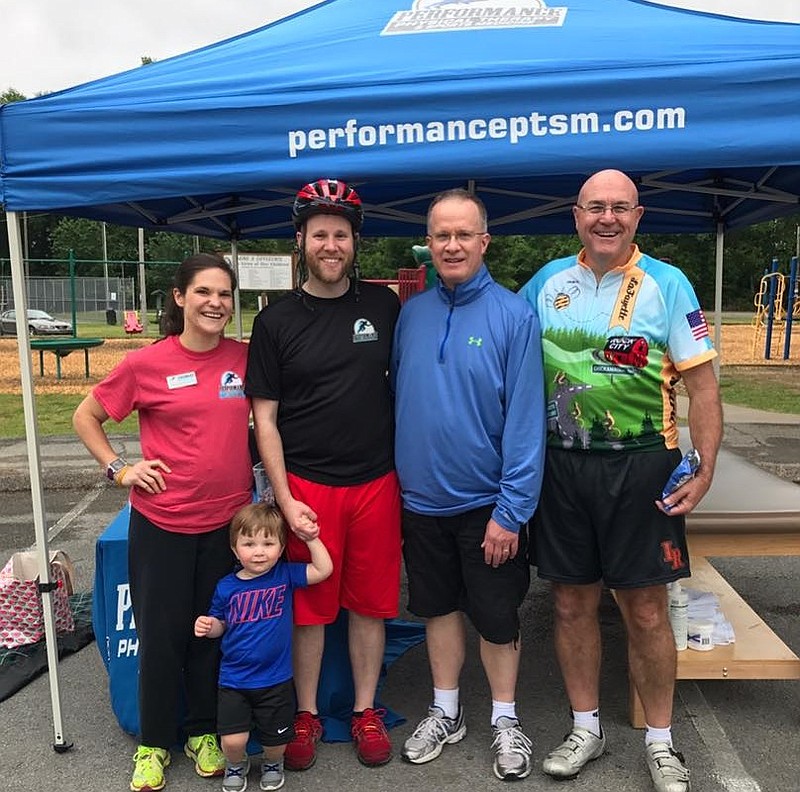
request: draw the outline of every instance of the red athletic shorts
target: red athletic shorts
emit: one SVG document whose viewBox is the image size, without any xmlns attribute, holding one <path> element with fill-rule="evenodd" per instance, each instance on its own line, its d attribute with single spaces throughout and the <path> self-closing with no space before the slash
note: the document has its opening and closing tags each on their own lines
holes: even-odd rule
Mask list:
<svg viewBox="0 0 800 792">
<path fill-rule="evenodd" d="M 296 589 L 294 595 L 294 621 L 298 626 L 334 623 L 340 607 L 371 618 L 395 618 L 398 612 L 401 554 L 400 516 L 401 512 L 399 484 L 395 473 L 391 472 L 370 482 L 352 486 L 330 486 L 309 481 L 288 473 L 289 488 L 294 498 L 307 504 L 317 513 L 321 538 L 333 560 L 333 573 L 326 580 L 303 589 Z M 286 555 L 292 561 L 311 561 L 306 544 L 289 532 Z"/>
</svg>

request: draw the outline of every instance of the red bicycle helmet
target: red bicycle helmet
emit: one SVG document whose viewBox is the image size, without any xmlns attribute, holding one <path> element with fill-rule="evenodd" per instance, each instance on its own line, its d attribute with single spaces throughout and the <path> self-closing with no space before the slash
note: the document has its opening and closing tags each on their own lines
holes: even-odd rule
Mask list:
<svg viewBox="0 0 800 792">
<path fill-rule="evenodd" d="M 320 179 L 303 186 L 296 195 L 293 206 L 292 216 L 295 227 L 299 230 L 309 217 L 318 214 L 332 214 L 344 216 L 352 225 L 354 232 L 359 232 L 363 221 L 363 211 L 360 198 L 354 189 L 344 182 L 336 179 Z"/>
</svg>

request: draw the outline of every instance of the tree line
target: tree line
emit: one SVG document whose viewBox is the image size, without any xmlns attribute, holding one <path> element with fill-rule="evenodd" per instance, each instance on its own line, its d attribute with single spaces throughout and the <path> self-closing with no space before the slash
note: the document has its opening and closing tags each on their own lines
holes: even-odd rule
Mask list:
<svg viewBox="0 0 800 792">
<path fill-rule="evenodd" d="M 787 273 L 790 257 L 796 255 L 799 214 L 726 233 L 723 287 L 723 309 L 750 311 L 761 277 L 770 268 L 773 258 L 777 258 L 782 272 Z M 100 276 L 103 272 L 103 249 L 101 223 L 84 219 L 29 212 L 23 230 L 23 241 L 31 275 L 55 276 L 68 274 L 67 260 L 71 250 L 76 259 L 95 263 L 81 263 L 80 276 Z M 497 280 L 513 290 L 519 289 L 546 261 L 578 252 L 580 244 L 576 236 L 510 236 L 494 236 L 486 254 L 486 263 Z M 681 268 L 695 287 L 702 305 L 709 309 L 714 303 L 715 239 L 713 234 L 642 234 L 637 239 L 640 249 L 657 258 L 667 259 Z M 416 266 L 410 249 L 416 244 L 424 244 L 424 236 L 406 238 L 365 238 L 361 240 L 358 254 L 362 278 L 394 278 L 399 268 Z M 229 247 L 217 240 L 165 232 L 145 233 L 145 261 L 178 262 L 195 251 L 230 253 Z M 136 263 L 139 257 L 137 229 L 108 224 L 106 228 L 106 246 L 109 262 Z M 289 254 L 294 249 L 294 239 L 245 240 L 239 243 L 240 253 Z M 0 215 L 0 277 L 9 275 L 8 246 L 4 215 Z M 162 276 L 154 272 L 153 288 L 169 289 L 171 273 L 168 266 Z"/>
</svg>

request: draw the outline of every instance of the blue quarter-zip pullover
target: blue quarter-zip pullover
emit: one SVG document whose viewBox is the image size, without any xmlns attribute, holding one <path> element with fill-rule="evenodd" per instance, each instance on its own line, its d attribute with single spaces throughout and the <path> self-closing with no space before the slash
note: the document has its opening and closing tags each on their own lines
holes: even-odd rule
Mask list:
<svg viewBox="0 0 800 792">
<path fill-rule="evenodd" d="M 526 301 L 496 283 L 483 264 L 474 277 L 451 290 L 441 284 L 408 300 L 401 311 L 394 338 L 391 379 L 395 395 L 396 437 L 396 467 L 401 483 L 404 507 L 414 512 L 434 516 L 450 516 L 494 503 L 493 519 L 506 529 L 516 532 L 531 516 L 538 501 L 542 477 L 545 430 L 544 388 L 539 323 Z"/>
</svg>

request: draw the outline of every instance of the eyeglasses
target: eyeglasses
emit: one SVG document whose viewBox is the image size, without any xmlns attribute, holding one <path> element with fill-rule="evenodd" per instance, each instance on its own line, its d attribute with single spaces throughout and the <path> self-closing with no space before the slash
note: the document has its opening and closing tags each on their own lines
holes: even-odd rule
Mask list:
<svg viewBox="0 0 800 792">
<path fill-rule="evenodd" d="M 592 215 L 599 216 L 604 214 L 607 210 L 611 211 L 613 215 L 618 217 L 626 215 L 636 209 L 638 205 L 631 205 L 623 203 L 607 204 L 596 202 L 592 202 L 586 205 L 576 204 L 576 207 Z"/>
<path fill-rule="evenodd" d="M 453 237 L 459 244 L 466 245 L 470 243 L 478 237 L 484 236 L 487 232 L 456 231 L 451 233 L 443 232 L 438 232 L 428 236 L 428 238 L 438 245 L 447 245 Z"/>
</svg>

